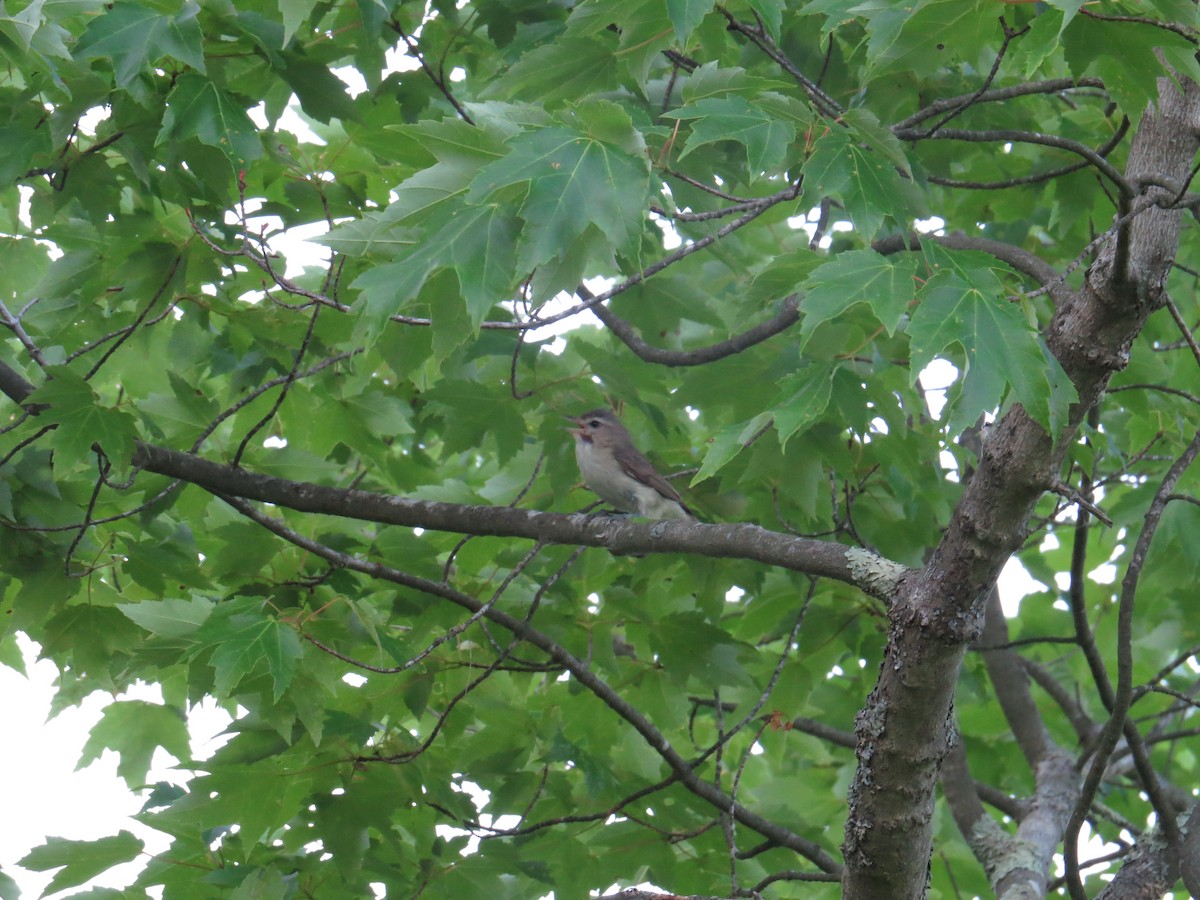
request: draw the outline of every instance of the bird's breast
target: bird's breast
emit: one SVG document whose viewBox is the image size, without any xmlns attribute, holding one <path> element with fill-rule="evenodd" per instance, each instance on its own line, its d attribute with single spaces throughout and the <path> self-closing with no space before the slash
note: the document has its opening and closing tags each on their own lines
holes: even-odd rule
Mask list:
<svg viewBox="0 0 1200 900">
<path fill-rule="evenodd" d="M 624 472 L 609 451 L 599 449 L 590 441 L 578 441 L 575 449 L 577 462 L 582 475 L 589 488 L 605 501 L 620 510 L 635 513 L 639 512 L 638 495 L 638 487 L 644 487 Z"/>
</svg>

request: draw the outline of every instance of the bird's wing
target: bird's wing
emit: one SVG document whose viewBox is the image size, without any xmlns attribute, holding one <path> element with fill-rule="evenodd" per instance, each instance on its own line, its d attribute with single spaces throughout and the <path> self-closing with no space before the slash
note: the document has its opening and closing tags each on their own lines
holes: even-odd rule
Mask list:
<svg viewBox="0 0 1200 900">
<path fill-rule="evenodd" d="M 614 457 L 624 472 L 636 480 L 653 488 L 666 498 L 683 504 L 681 497 L 668 481 L 658 472 L 646 457 L 633 447 L 617 449 L 614 453 Z"/>
</svg>

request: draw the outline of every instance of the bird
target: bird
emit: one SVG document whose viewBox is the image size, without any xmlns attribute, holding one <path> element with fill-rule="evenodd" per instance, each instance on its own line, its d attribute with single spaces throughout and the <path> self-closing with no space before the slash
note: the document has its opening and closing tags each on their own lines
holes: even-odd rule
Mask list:
<svg viewBox="0 0 1200 900">
<path fill-rule="evenodd" d="M 576 461 L 587 487 L 618 510 L 654 519 L 675 519 L 693 522 L 699 521 L 671 485 L 635 447 L 629 432 L 611 410 L 599 407 L 575 417 L 567 417 L 575 426 L 567 430 L 574 436 Z"/>
</svg>

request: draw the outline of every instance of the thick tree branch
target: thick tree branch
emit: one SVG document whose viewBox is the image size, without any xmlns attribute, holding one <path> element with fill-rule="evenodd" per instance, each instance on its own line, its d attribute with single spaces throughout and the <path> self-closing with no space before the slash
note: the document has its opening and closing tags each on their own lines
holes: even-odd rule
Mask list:
<svg viewBox="0 0 1200 900">
<path fill-rule="evenodd" d="M 1028 678 L 1017 653 L 1011 649 L 981 650 L 993 689 L 1006 719 L 1031 770 L 1036 770 L 1037 766 L 1048 754 L 1059 751 L 1048 733 L 1031 693 Z M 993 588 L 988 595 L 985 624 L 982 638 L 984 645 L 992 647 L 1008 644 L 1009 632 L 997 589 Z"/>
<path fill-rule="evenodd" d="M 691 525 L 675 521 L 637 523 L 618 517 L 552 513 L 506 507 L 474 506 L 411 499 L 359 490 L 335 488 L 256 474 L 191 455 L 140 443 L 133 462 L 137 467 L 191 483 L 217 494 L 268 502 L 303 512 L 319 513 L 382 523 L 466 534 L 531 538 L 546 543 L 603 547 L 618 555 L 666 552 L 699 554 L 713 557 L 749 559 L 850 583 L 885 602 L 909 569 L 863 550 L 834 543 L 785 535 L 750 524 Z"/>
<path fill-rule="evenodd" d="M 1034 775 L 1037 787 L 1030 810 L 1020 820 L 1015 837 L 1000 842 L 1000 847 L 991 841 L 972 841 L 973 850 L 986 852 L 980 857 L 993 881 L 993 887 L 998 898 L 1026 896 L 1023 892 L 1032 887 L 1037 896 L 1045 894 L 1063 831 L 1078 794 L 1078 778 L 1070 754 L 1056 745 L 1046 728 L 1031 693 L 1028 678 L 1017 653 L 1009 648 L 983 652 L 990 680 L 1006 719 Z M 1009 632 L 997 589 L 993 588 L 988 595 L 983 640 L 990 647 L 1008 643 Z"/>
<path fill-rule="evenodd" d="M 1195 879 L 1200 872 L 1200 803 L 1192 806 L 1186 821 L 1182 826 L 1185 836 L 1183 841 L 1182 860 L 1173 852 L 1157 827 L 1149 830 L 1139 838 L 1129 858 L 1113 880 L 1096 896 L 1096 900 L 1157 900 L 1175 885 L 1183 872 L 1185 878 Z"/>
<path fill-rule="evenodd" d="M 2 392 L 20 406 L 30 412 L 40 412 L 45 406 L 26 405 L 25 400 L 37 388 L 17 371 L 4 362 L 0 360 L 0 392 Z"/>
</svg>

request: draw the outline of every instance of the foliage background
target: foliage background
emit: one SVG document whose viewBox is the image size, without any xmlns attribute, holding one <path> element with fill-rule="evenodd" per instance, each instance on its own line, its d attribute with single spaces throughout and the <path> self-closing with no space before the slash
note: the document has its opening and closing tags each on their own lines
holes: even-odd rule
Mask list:
<svg viewBox="0 0 1200 900">
<path fill-rule="evenodd" d="M 1066 757 L 1081 776 L 1114 709 L 1113 680 L 1148 686 L 1131 712 L 1169 797 L 1164 802 L 1116 749 L 1098 798 L 1074 785 L 1049 846 L 1074 848 L 1070 808 L 1123 852 L 1088 874 L 1119 873 L 1153 822 L 1194 806 L 1196 507 L 1190 473 L 1159 489 L 1169 465 L 1194 453 L 1199 351 L 1191 337 L 1197 249 L 1189 225 L 1170 249 L 1169 305 L 1153 272 L 1133 292 L 1146 307 L 1131 344 L 1079 331 L 1114 376 L 1107 393 L 1078 391 L 1048 343 L 1053 318 L 1090 291 L 1125 226 L 1189 207 L 1188 183 L 1125 173 L 1142 113 L 1171 82 L 1195 77 L 1195 6 L 1186 2 L 1001 4 L 983 0 L 923 0 L 905 7 L 817 0 L 404 3 L 39 2 L 0 9 L 0 140 L 4 390 L 11 401 L 0 448 L 0 660 L 19 666 L 15 633 L 30 634 L 59 668 L 58 707 L 144 680 L 162 685 L 163 704 L 124 700 L 109 706 L 84 755 L 117 750 L 126 783 L 146 798 L 141 820 L 174 840 L 129 889 L 92 896 L 359 896 L 378 884 L 395 896 L 566 896 L 648 882 L 680 895 L 867 896 L 854 873 L 872 868 L 904 897 L 924 891 L 927 830 L 932 896 L 999 894 L 1016 863 L 972 832 L 970 804 L 893 794 L 914 834 L 907 868 L 859 856 L 858 828 L 876 825 L 863 791 L 873 710 L 905 610 L 898 574 L 938 577 L 932 549 L 960 534 L 963 487 L 982 458 L 977 422 L 995 411 L 1007 435 L 1021 410 L 1052 435 L 1021 531 L 997 536 L 957 625 L 925 638 L 957 649 L 978 638 L 986 590 L 1011 550 L 1046 587 L 983 644 L 1027 660 L 1006 680 L 981 652 L 928 674 L 946 690 L 988 828 L 1009 836 L 1047 797 L 1039 763 Z M 711 523 L 754 523 L 785 536 L 547 517 L 587 506 L 561 416 L 612 401 L 663 471 L 685 472 L 688 499 Z M 65 889 L 141 852 L 141 841 L 126 832 L 95 842 L 50 841 L 21 861 Z M 232 740 L 211 760 L 192 762 L 185 714 L 207 695 L 236 715 Z M 285 230 L 323 222 L 329 264 L 290 275 L 271 244 Z M 935 358 L 957 367 L 944 410 L 933 416 L 920 373 Z M 1045 730 L 1031 745 L 999 692 L 1029 678 L 1038 684 L 1023 714 Z M 149 759 L 161 746 L 195 777 L 146 785 Z M 838 561 L 854 545 L 893 562 L 882 583 Z M 915 786 L 952 751 L 944 738 L 936 754 L 910 753 Z M 319 145 L 277 127 L 294 98 Z M 1132 583 L 1125 608 L 1116 585 L 1088 574 L 1111 563 Z M 406 50 L 421 67 L 384 73 L 387 51 Z M 353 67 L 368 89 L 354 96 L 332 69 Z M 1065 889 L 1040 848 L 1042 891 Z M 945 227 L 919 242 L 908 231 L 931 218 Z M 1111 528 L 1078 512 L 1093 497 Z M 1156 537 L 1145 560 L 1131 551 L 1141 533 Z M 222 465 L 191 469 L 184 452 Z M 373 504 L 366 492 L 417 501 Z M 488 792 L 478 811 L 464 785 Z"/>
</svg>

